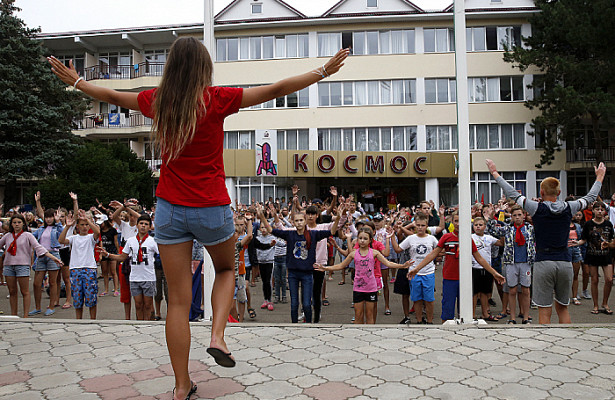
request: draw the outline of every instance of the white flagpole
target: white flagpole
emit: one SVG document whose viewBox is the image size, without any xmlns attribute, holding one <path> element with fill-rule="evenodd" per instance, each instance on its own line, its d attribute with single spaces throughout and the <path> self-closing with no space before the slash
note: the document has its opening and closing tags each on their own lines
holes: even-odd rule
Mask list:
<svg viewBox="0 0 615 400">
<path fill-rule="evenodd" d="M 459 163 L 458 177 L 459 193 L 459 243 L 460 295 L 459 299 L 460 309 L 460 323 L 473 323 L 472 269 L 471 264 L 472 257 L 471 250 L 471 208 L 470 175 L 469 123 L 467 76 L 466 33 L 465 7 L 464 0 L 454 0 L 454 9 L 455 50 L 457 107 L 457 120 Z"/>
</svg>

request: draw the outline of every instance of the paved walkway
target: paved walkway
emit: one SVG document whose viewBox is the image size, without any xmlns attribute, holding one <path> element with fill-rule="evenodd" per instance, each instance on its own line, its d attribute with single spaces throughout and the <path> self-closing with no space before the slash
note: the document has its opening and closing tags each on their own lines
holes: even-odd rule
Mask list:
<svg viewBox="0 0 615 400">
<path fill-rule="evenodd" d="M 389 325 L 364 326 L 342 325 L 278 325 L 272 326 L 230 325 L 227 331 L 228 343 L 238 361 L 236 368 L 227 369 L 215 365 L 204 349 L 209 341 L 209 325 L 201 323 L 192 325 L 191 377 L 200 386 L 194 399 L 415 399 L 610 399 L 615 397 L 615 326 L 522 327 L 408 327 Z M 173 380 L 164 338 L 164 327 L 161 323 L 91 322 L 32 319 L 27 322 L 0 318 L 0 400 L 39 399 L 86 400 L 95 399 L 171 399 Z"/>
</svg>

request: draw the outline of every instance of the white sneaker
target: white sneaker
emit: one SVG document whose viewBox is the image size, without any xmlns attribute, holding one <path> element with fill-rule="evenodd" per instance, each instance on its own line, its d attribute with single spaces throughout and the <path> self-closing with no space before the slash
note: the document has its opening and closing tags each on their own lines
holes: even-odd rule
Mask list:
<svg viewBox="0 0 615 400">
<path fill-rule="evenodd" d="M 581 297 L 585 299 L 592 299 L 592 297 L 590 293 L 589 294 L 588 290 L 584 290 L 582 291 L 582 295 Z"/>
</svg>

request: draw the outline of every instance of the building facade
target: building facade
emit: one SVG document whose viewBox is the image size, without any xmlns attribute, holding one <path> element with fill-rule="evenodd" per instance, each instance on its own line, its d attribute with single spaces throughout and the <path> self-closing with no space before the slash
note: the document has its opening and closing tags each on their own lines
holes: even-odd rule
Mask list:
<svg viewBox="0 0 615 400">
<path fill-rule="evenodd" d="M 352 55 L 339 73 L 303 90 L 242 111 L 228 118 L 225 125 L 225 167 L 230 197 L 246 204 L 249 200 L 287 197 L 293 184 L 299 185 L 301 193 L 309 197 L 325 197 L 331 184 L 377 208 L 384 207 L 393 194 L 401 204 L 414 204 L 425 198 L 450 205 L 457 203 L 456 149 L 457 143 L 455 67 L 452 6 L 441 10 L 426 10 L 407 0 L 341 0 L 320 16 L 308 17 L 282 0 L 235 0 L 215 16 L 214 81 L 214 85 L 248 87 L 270 83 L 320 66 L 341 47 L 350 47 Z M 562 181 L 562 193 L 584 194 L 594 180 L 590 131 L 581 132 L 574 145 L 557 154 L 552 164 L 541 169 L 536 168 L 541 152 L 539 139 L 528 134 L 534 113 L 523 104 L 534 95 L 528 85 L 537 71 L 519 71 L 503 61 L 504 46 L 521 45 L 521 37 L 532 35 L 528 18 L 537 11 L 531 0 L 467 0 L 468 92 L 472 157 L 472 200 L 496 201 L 502 194 L 484 166 L 484 158 L 493 158 L 507 180 L 529 197 L 537 196 L 541 180 L 552 175 Z M 99 85 L 125 91 L 142 91 L 159 85 L 170 44 L 178 37 L 193 36 L 203 40 L 203 24 L 190 24 L 86 32 L 44 33 L 39 36 L 47 48 L 61 60 L 73 59 L 81 76 Z M 157 171 L 161 162 L 150 140 L 151 120 L 139 113 L 95 101 L 88 115 L 76 125 L 75 134 L 94 140 L 124 142 Z M 258 170 L 263 131 L 269 137 L 277 157 L 275 174 Z"/>
</svg>

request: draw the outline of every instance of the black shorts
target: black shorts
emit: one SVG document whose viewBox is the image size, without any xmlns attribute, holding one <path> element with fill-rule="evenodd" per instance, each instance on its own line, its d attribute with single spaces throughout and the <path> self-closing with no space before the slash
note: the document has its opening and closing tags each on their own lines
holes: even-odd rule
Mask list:
<svg viewBox="0 0 615 400">
<path fill-rule="evenodd" d="M 493 276 L 487 271 L 483 269 L 472 268 L 473 294 L 475 295 L 480 293 L 485 294 L 491 294 L 493 286 Z"/>
<path fill-rule="evenodd" d="M 591 255 L 587 254 L 585 258 L 585 264 L 592 266 L 600 267 L 602 266 L 606 266 L 612 263 L 612 259 L 610 254 L 606 255 Z"/>
<path fill-rule="evenodd" d="M 408 269 L 397 269 L 397 272 L 394 284 L 394 290 L 393 288 L 394 293 L 402 295 L 410 295 L 410 286 L 408 281 L 407 276 Z"/>
<path fill-rule="evenodd" d="M 378 292 L 361 292 L 353 291 L 353 303 L 359 303 L 364 301 L 369 302 L 377 302 L 378 298 Z"/>
</svg>

